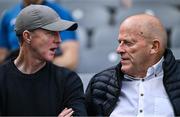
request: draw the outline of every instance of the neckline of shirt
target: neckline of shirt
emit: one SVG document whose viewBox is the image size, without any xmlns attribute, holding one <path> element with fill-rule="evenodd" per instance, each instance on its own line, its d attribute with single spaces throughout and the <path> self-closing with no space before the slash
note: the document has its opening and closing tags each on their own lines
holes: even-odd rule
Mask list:
<svg viewBox="0 0 180 117">
<path fill-rule="evenodd" d="M 145 78 L 147 81 L 147 79 L 151 79 L 157 77 L 163 73 L 162 62 L 163 64 L 164 58 L 163 56 L 158 62 L 151 67 L 148 68 L 146 76 L 143 78 L 135 77 L 125 74 L 124 76 L 124 80 L 134 81 L 135 80 L 143 80 L 144 82 Z M 150 77 L 153 75 L 155 77 Z"/>
</svg>

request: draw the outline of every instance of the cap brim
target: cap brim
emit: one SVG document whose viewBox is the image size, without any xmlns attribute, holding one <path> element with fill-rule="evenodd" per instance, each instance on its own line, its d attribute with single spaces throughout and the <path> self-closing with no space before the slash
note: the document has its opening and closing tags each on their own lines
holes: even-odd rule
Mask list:
<svg viewBox="0 0 180 117">
<path fill-rule="evenodd" d="M 76 22 L 75 22 L 64 20 L 60 19 L 62 20 L 56 20 L 58 21 L 49 24 L 42 27 L 41 28 L 52 31 L 62 31 L 67 30 L 72 31 L 77 29 L 78 25 Z"/>
</svg>

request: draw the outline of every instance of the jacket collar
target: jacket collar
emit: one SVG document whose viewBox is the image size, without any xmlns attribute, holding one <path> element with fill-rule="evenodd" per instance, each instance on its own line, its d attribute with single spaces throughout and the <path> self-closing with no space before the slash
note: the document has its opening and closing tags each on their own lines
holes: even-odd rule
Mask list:
<svg viewBox="0 0 180 117">
<path fill-rule="evenodd" d="M 164 84 L 167 84 L 174 81 L 175 80 L 177 79 L 171 77 L 174 77 L 172 76 L 175 72 L 178 66 L 177 67 L 177 62 L 171 50 L 170 49 L 166 49 L 164 56 L 164 60 L 163 65 L 164 76 L 163 80 Z"/>
</svg>

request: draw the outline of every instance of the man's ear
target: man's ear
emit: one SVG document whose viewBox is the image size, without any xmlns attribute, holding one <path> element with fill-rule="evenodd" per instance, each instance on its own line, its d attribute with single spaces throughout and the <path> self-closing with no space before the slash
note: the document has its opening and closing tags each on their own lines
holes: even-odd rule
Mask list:
<svg viewBox="0 0 180 117">
<path fill-rule="evenodd" d="M 24 42 L 30 44 L 31 42 L 31 36 L 29 31 L 27 30 L 25 30 L 22 35 L 23 35 L 23 38 Z"/>
<path fill-rule="evenodd" d="M 160 41 L 158 39 L 154 39 L 152 42 L 151 54 L 154 54 L 159 52 L 160 48 Z"/>
</svg>

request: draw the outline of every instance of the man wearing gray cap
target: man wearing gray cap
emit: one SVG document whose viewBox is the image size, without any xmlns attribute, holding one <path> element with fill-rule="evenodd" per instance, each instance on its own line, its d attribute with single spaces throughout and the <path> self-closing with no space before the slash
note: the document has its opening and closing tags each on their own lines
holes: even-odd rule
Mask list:
<svg viewBox="0 0 180 117">
<path fill-rule="evenodd" d="M 0 66 L 0 115 L 18 116 L 22 115 L 35 116 L 58 116 L 84 116 L 86 115 L 86 111 L 84 103 L 83 85 L 78 75 L 75 73 L 65 68 L 59 67 L 55 65 L 50 62 L 54 57 L 56 48 L 58 48 L 60 41 L 59 31 L 68 30 L 74 30 L 77 28 L 77 24 L 74 22 L 62 20 L 55 11 L 50 8 L 46 6 L 40 5 L 30 5 L 22 10 L 19 14 L 16 21 L 15 26 L 15 31 L 20 43 L 20 51 L 17 59 L 11 60 Z"/>
<path fill-rule="evenodd" d="M 16 19 L 16 18 L 19 13 L 23 8 L 28 6 L 31 4 L 39 4 L 47 6 L 55 10 L 61 18 L 66 20 L 73 21 L 74 21 L 74 19 L 70 11 L 62 6 L 58 3 L 56 1 L 44 0 L 17 0 L 19 1 L 18 3 L 14 5 L 10 8 L 5 10 L 2 15 L 0 22 L 0 64 L 1 64 L 10 59 L 13 58 L 17 57 L 17 56 L 19 52 L 19 47 L 18 40 L 14 31 L 14 27 Z M 72 70 L 75 70 L 78 64 L 79 52 L 79 45 L 78 36 L 76 31 L 62 31 L 60 32 L 61 40 L 62 40 L 61 43 L 56 51 L 56 54 L 52 62 L 57 65 L 60 66 L 62 66 L 68 68 Z"/>
</svg>

